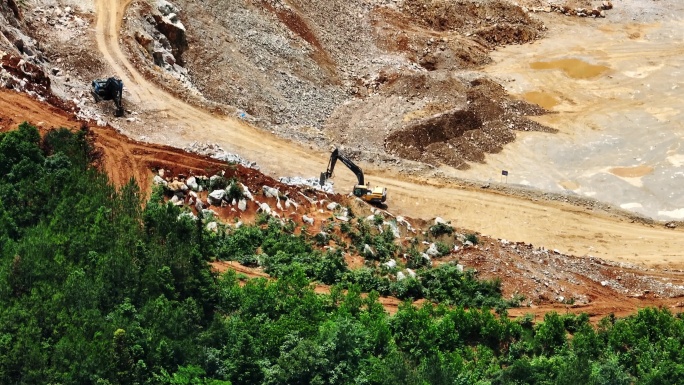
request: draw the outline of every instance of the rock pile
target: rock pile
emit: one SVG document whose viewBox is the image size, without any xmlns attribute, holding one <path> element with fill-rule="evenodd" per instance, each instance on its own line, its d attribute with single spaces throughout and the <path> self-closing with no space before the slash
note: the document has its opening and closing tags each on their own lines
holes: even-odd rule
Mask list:
<svg viewBox="0 0 684 385">
<path fill-rule="evenodd" d="M 674 297 L 684 295 L 684 285 L 671 283 L 668 279 L 649 274 L 647 269 L 632 264 L 611 262 L 590 256 L 578 257 L 564 254 L 556 250 L 549 250 L 521 242 L 511 242 L 504 239 L 496 240 L 481 237 L 480 244 L 456 250 L 453 255 L 467 268 L 476 268 L 482 277 L 499 277 L 504 283 L 504 291 L 510 294 L 516 293 L 524 295 L 531 303 L 556 302 L 583 305 L 591 302 L 597 297 L 597 290 L 603 290 L 606 295 L 610 290 L 624 296 L 641 297 L 646 294 L 662 297 Z"/>
<path fill-rule="evenodd" d="M 187 71 L 183 54 L 189 49 L 186 30 L 179 16 L 182 10 L 177 6 L 165 0 L 157 0 L 153 3 L 141 3 L 134 6 L 137 11 L 141 16 L 137 23 L 130 25 L 128 33 L 134 38 L 138 48 L 135 53 L 140 54 L 143 61 L 149 62 L 162 69 L 169 75 L 191 90 L 196 91 Z"/>
<path fill-rule="evenodd" d="M 216 144 L 208 143 L 193 142 L 188 146 L 184 148 L 184 150 L 190 152 L 210 157 L 231 163 L 241 164 L 242 166 L 258 170 L 259 168 L 256 162 L 247 161 L 236 154 L 226 152 L 222 147 Z"/>
<path fill-rule="evenodd" d="M 327 193 L 334 193 L 333 186 L 333 182 L 327 180 L 322 186 L 320 183 L 320 179 L 312 177 L 311 178 L 307 178 L 296 176 L 291 177 L 280 177 L 279 182 L 292 186 L 308 186 L 315 189 L 320 190 Z"/>
<path fill-rule="evenodd" d="M 596 17 L 604 18 L 606 15 L 604 11 L 612 9 L 614 7 L 610 1 L 603 1 L 600 6 L 591 9 L 585 8 L 573 8 L 568 6 L 555 4 L 550 4 L 546 11 L 549 12 L 555 12 L 563 14 L 567 16 L 589 17 L 598 18 Z"/>
</svg>

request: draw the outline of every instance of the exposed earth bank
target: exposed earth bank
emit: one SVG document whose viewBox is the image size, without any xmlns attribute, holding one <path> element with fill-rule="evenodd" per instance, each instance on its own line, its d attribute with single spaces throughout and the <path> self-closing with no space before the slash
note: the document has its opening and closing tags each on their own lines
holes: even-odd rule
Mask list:
<svg viewBox="0 0 684 385">
<path fill-rule="evenodd" d="M 435 257 L 432 264 L 457 263 L 465 269 L 476 269 L 480 277 L 488 279 L 501 278 L 504 297 L 524 296 L 523 307 L 509 310 L 509 315 L 513 317 L 529 314 L 539 315 L 539 319 L 548 311 L 588 313 L 594 322 L 611 313 L 620 316 L 630 314 L 636 309 L 648 306 L 665 306 L 676 312 L 680 312 L 684 303 L 684 270 L 656 265 L 646 267 L 622 262 L 612 262 L 594 258 L 576 257 L 526 243 L 518 243 L 480 235 L 478 245 L 464 245 L 460 243 L 447 255 Z M 100 154 L 99 164 L 117 186 L 122 186 L 134 177 L 150 190 L 153 181 L 167 180 L 170 185 L 182 183 L 190 176 L 208 176 L 226 170 L 253 193 L 253 199 L 242 208 L 238 205 L 212 205 L 205 193 L 197 197 L 229 227 L 238 222 L 251 223 L 264 203 L 270 206 L 275 214 L 294 221 L 299 227 L 311 220 L 314 224 L 308 226 L 311 236 L 341 223 L 343 219 L 330 220 L 338 215 L 329 209 L 332 201 L 354 209 L 356 215 L 380 216 L 388 220 L 398 219 L 391 214 L 343 196 L 290 187 L 252 169 L 239 166 L 226 167 L 226 163 L 170 147 L 133 141 L 109 128 L 77 120 L 74 115 L 52 106 L 32 99 L 24 94 L 0 90 L 0 131 L 12 129 L 21 122 L 28 121 L 38 126 L 43 133 L 52 128 L 63 127 L 74 129 L 87 128 L 93 144 Z M 435 222 L 404 217 L 400 222 L 398 243 L 419 235 Z M 242 266 L 236 262 L 217 261 L 212 264 L 215 270 L 222 271 L 229 268 L 251 277 L 267 277 L 262 268 Z M 278 188 L 279 194 L 292 202 L 289 209 L 278 208 L 277 198 L 262 192 Z M 345 260 L 352 269 L 362 267 L 365 259 L 357 254 L 345 254 Z M 395 313 L 401 301 L 391 297 L 383 297 L 379 300 L 390 313 Z M 194 198 L 188 194 L 185 201 L 173 200 L 176 204 L 190 204 Z M 329 291 L 328 286 L 318 285 L 315 290 L 321 293 Z M 457 234 L 468 234 L 472 230 L 456 227 Z"/>
</svg>

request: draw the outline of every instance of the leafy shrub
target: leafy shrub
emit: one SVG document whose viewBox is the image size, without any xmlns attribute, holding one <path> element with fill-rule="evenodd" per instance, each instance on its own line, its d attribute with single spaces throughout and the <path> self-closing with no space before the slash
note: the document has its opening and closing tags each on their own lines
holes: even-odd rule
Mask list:
<svg viewBox="0 0 684 385">
<path fill-rule="evenodd" d="M 259 259 L 258 256 L 251 254 L 253 255 L 244 255 L 237 257 L 237 262 L 238 262 L 243 265 L 249 267 L 258 267 L 259 263 Z"/>
<path fill-rule="evenodd" d="M 407 257 L 406 267 L 413 269 L 418 269 L 429 266 L 430 262 L 427 258 L 424 258 L 423 254 L 414 247 L 411 247 L 407 253 Z"/>
<path fill-rule="evenodd" d="M 441 242 L 436 242 L 435 244 L 440 256 L 445 256 L 451 253 L 452 247 L 449 245 L 445 243 Z"/>
<path fill-rule="evenodd" d="M 536 343 L 541 349 L 541 354 L 551 354 L 563 348 L 567 343 L 567 337 L 563 317 L 554 311 L 549 313 L 545 314 L 543 323 L 539 324 L 535 329 L 535 334 L 534 338 Z"/>
<path fill-rule="evenodd" d="M 355 218 L 355 215 L 350 206 L 345 206 L 346 208 L 348 218 L 351 219 Z"/>
<path fill-rule="evenodd" d="M 229 202 L 233 200 L 239 201 L 240 200 L 244 198 L 244 191 L 240 184 L 234 178 L 230 183 L 229 187 L 226 192 L 226 198 Z"/>
<path fill-rule="evenodd" d="M 340 250 L 328 251 L 315 266 L 315 278 L 323 283 L 330 285 L 340 283 L 348 269 L 347 265 Z"/>
<path fill-rule="evenodd" d="M 347 222 L 344 222 L 340 223 L 340 231 L 344 234 L 350 234 L 352 230 L 351 225 Z"/>
<path fill-rule="evenodd" d="M 453 234 L 454 230 L 452 226 L 451 226 L 447 223 L 436 223 L 429 228 L 429 233 L 434 237 L 438 237 L 442 235 L 449 235 Z"/>
<path fill-rule="evenodd" d="M 301 271 L 308 277 L 314 278 L 315 274 L 315 267 L 318 258 L 312 253 L 302 254 L 289 254 L 279 249 L 274 255 L 263 254 L 263 264 L 265 272 L 274 277 L 282 277 L 287 276 L 297 270 Z"/>
<path fill-rule="evenodd" d="M 257 249 L 263 241 L 264 235 L 261 229 L 255 226 L 242 226 L 236 229 L 235 229 L 227 236 L 222 239 L 219 245 L 217 254 L 219 259 L 228 260 L 238 260 L 245 256 L 254 255 Z"/>
<path fill-rule="evenodd" d="M 375 274 L 374 270 L 367 267 L 349 271 L 344 276 L 343 281 L 347 287 L 351 284 L 356 284 L 365 292 L 376 291 L 382 295 L 391 295 L 390 282 L 386 277 L 379 277 Z"/>
<path fill-rule="evenodd" d="M 502 306 L 503 302 L 501 296 L 501 283 L 500 279 L 495 279 L 491 281 L 483 281 L 477 280 L 475 272 L 472 270 L 461 272 L 455 264 L 449 263 L 424 271 L 420 274 L 423 285 L 425 289 L 424 293 L 426 298 L 441 303 L 463 306 L 474 307 L 480 307 L 484 306 L 492 308 Z"/>
<path fill-rule="evenodd" d="M 261 246 L 263 252 L 269 255 L 274 255 L 276 252 L 281 251 L 287 254 L 291 255 L 308 254 L 313 252 L 313 246 L 306 240 L 305 236 L 283 233 L 278 226 L 276 228 L 269 226 L 266 232 L 264 240 Z"/>
<path fill-rule="evenodd" d="M 213 176 L 209 179 L 209 189 L 212 190 L 219 190 L 224 189 L 228 186 L 229 182 L 225 177 L 217 175 Z"/>
<path fill-rule="evenodd" d="M 390 228 L 386 226 L 383 232 L 371 238 L 370 244 L 376 251 L 374 259 L 382 262 L 386 261 L 391 258 L 394 257 L 399 247 L 395 244 L 395 240 L 394 235 Z"/>
<path fill-rule="evenodd" d="M 289 219 L 287 219 L 282 227 L 282 231 L 289 234 L 293 234 L 296 228 L 297 224 L 293 220 Z"/>
<path fill-rule="evenodd" d="M 352 242 L 357 249 L 362 250 L 365 244 L 371 245 L 373 243 L 372 241 L 373 235 L 372 235 L 369 223 L 362 218 L 358 218 L 357 223 L 356 230 L 349 234 Z"/>
<path fill-rule="evenodd" d="M 410 299 L 414 300 L 418 299 L 423 298 L 423 288 L 420 282 L 416 278 L 408 277 L 399 281 L 393 282 L 390 287 L 392 294 L 398 298 L 403 300 L 406 299 Z"/>
<path fill-rule="evenodd" d="M 510 299 L 506 300 L 507 307 L 518 307 L 522 306 L 522 304 L 526 299 L 527 298 L 523 295 L 518 293 L 515 293 Z"/>
<path fill-rule="evenodd" d="M 268 214 L 264 212 L 258 212 L 256 215 L 255 220 L 255 224 L 259 226 L 267 224 L 271 218 L 272 217 Z"/>
<path fill-rule="evenodd" d="M 467 235 L 466 233 L 464 240 L 465 242 L 469 241 L 470 242 L 474 245 L 476 245 L 480 242 L 479 241 L 477 234 L 473 233 L 468 233 Z"/>
<path fill-rule="evenodd" d="M 328 245 L 329 241 L 329 237 L 327 233 L 323 232 L 318 232 L 320 233 L 315 234 L 313 238 L 314 243 L 318 246 L 323 246 Z"/>
</svg>

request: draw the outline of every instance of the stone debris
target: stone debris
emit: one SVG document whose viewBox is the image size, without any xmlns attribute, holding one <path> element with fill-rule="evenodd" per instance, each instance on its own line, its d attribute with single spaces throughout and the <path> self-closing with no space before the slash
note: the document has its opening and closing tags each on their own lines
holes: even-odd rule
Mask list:
<svg viewBox="0 0 684 385">
<path fill-rule="evenodd" d="M 272 211 L 270 207 L 267 203 L 259 203 L 259 207 L 258 211 L 266 214 L 269 215 L 273 212 Z"/>
<path fill-rule="evenodd" d="M 427 250 L 424 252 L 432 258 L 437 257 L 441 254 L 440 253 L 437 249 L 437 247 L 435 243 L 431 243 Z"/>
<path fill-rule="evenodd" d="M 399 238 L 401 237 L 401 233 L 396 222 L 394 221 L 385 221 L 383 224 L 388 227 L 389 227 L 392 232 L 395 239 Z"/>
<path fill-rule="evenodd" d="M 206 229 L 209 231 L 213 231 L 211 232 L 217 233 L 218 231 L 218 223 L 216 222 L 210 222 L 206 225 Z"/>
<path fill-rule="evenodd" d="M 244 199 L 240 199 L 237 204 L 239 210 L 244 212 L 246 210 L 247 206 L 247 201 Z"/>
<path fill-rule="evenodd" d="M 310 225 L 313 225 L 314 223 L 314 218 L 312 217 L 306 216 L 308 215 L 303 215 L 302 217 L 302 221 Z"/>
<path fill-rule="evenodd" d="M 296 211 L 299 207 L 299 205 L 294 201 L 288 198 L 285 202 L 285 207 L 286 209 L 290 209 L 293 206 Z"/>
<path fill-rule="evenodd" d="M 213 190 L 208 196 L 208 201 L 210 205 L 219 206 L 220 206 L 223 201 L 224 197 L 225 199 L 226 194 L 225 190 Z"/>
<path fill-rule="evenodd" d="M 390 269 L 392 269 L 396 267 L 397 266 L 397 262 L 393 259 L 390 259 L 390 260 L 382 264 L 385 266 Z"/>
<path fill-rule="evenodd" d="M 258 170 L 259 168 L 256 162 L 251 162 L 244 159 L 236 154 L 226 152 L 222 147 L 217 144 L 194 142 L 183 149 L 188 152 L 199 154 L 230 163 L 243 165 L 242 166 Z"/>
<path fill-rule="evenodd" d="M 198 184 L 195 177 L 193 176 L 192 176 L 188 178 L 185 183 L 191 190 L 195 191 L 199 191 L 200 186 Z"/>
<path fill-rule="evenodd" d="M 280 191 L 276 188 L 270 187 L 265 185 L 261 188 L 265 196 L 269 198 L 278 198 L 280 195 Z"/>
<path fill-rule="evenodd" d="M 241 184 L 243 189 L 243 193 L 244 197 L 251 201 L 255 200 L 254 199 L 252 194 L 247 186 L 243 184 Z"/>
<path fill-rule="evenodd" d="M 279 180 L 281 183 L 292 186 L 308 186 L 315 189 L 320 190 L 327 193 L 334 193 L 333 187 L 333 183 L 331 181 L 327 181 L 322 185 L 320 185 L 320 180 L 317 178 L 306 178 L 295 176 L 293 177 L 280 177 Z"/>
</svg>

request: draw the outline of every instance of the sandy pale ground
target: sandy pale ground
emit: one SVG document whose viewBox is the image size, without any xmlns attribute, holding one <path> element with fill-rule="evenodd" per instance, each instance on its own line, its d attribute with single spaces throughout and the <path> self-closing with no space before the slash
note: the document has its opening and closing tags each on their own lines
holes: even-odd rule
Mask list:
<svg viewBox="0 0 684 385">
<path fill-rule="evenodd" d="M 371 184 L 385 185 L 389 191 L 388 205 L 395 214 L 423 218 L 440 216 L 463 228 L 476 230 L 491 236 L 517 241 L 523 241 L 577 255 L 592 255 L 615 260 L 653 265 L 684 266 L 684 231 L 633 223 L 626 219 L 593 214 L 582 208 L 556 202 L 532 201 L 491 191 L 444 184 L 437 181 L 406 179 L 389 170 L 379 170 L 363 165 Z M 211 114 L 191 106 L 166 93 L 142 77 L 129 62 L 119 47 L 118 34 L 122 16 L 128 1 L 96 0 L 97 18 L 97 43 L 103 57 L 126 84 L 126 100 L 138 109 L 143 120 L 150 122 L 149 130 L 133 134 L 145 135 L 151 140 L 181 147 L 195 140 L 213 142 L 250 160 L 257 160 L 263 171 L 272 176 L 285 175 L 315 176 L 325 169 L 329 154 L 317 152 L 258 130 L 241 121 Z M 569 111 L 545 118 L 551 120 L 574 114 L 564 121 L 577 122 L 579 116 L 598 115 L 608 122 L 618 119 L 624 113 L 607 110 L 598 102 L 608 96 L 592 98 L 594 104 L 582 100 L 596 93 L 611 93 L 627 105 L 636 105 L 645 97 L 638 93 L 636 101 L 629 97 L 629 89 L 645 79 L 620 74 L 619 47 L 594 39 L 616 58 L 612 61 L 583 57 L 584 61 L 592 60 L 610 67 L 609 73 L 595 80 L 585 80 L 585 85 L 594 85 L 571 101 L 564 100 L 557 108 Z M 542 175 L 555 176 L 547 179 L 553 184 L 566 180 L 588 190 L 584 177 L 564 176 L 553 170 L 552 164 L 541 164 L 531 154 L 546 153 L 546 158 L 560 158 L 571 164 L 566 158 L 582 152 L 566 145 L 565 153 L 554 148 L 564 141 L 572 141 L 583 132 L 592 133 L 584 124 L 560 128 L 563 132 L 554 136 L 523 136 L 517 145 L 522 152 L 515 157 L 528 163 L 527 174 L 523 174 L 523 166 L 511 167 L 511 181 L 542 179 Z M 513 47 L 507 56 L 519 55 L 518 59 L 508 60 L 509 73 L 518 74 L 529 71 L 522 61 L 529 55 L 526 63 L 544 61 L 532 54 L 538 47 Z M 356 181 L 352 173 L 341 170 L 335 177 L 337 190 L 343 192 Z M 493 165 L 481 169 L 481 175 L 487 170 L 498 170 L 501 164 L 515 164 L 505 160 L 516 151 L 508 150 L 491 159 Z M 549 76 L 550 80 L 540 81 L 540 85 L 562 80 L 567 84 L 572 84 L 555 70 L 537 70 L 537 76 Z M 621 163 L 612 156 L 607 156 L 603 166 L 608 168 L 638 166 L 642 163 Z M 664 43 L 655 48 L 646 47 L 639 53 L 627 52 L 624 57 L 634 59 L 649 53 L 658 55 Z M 585 151 L 595 157 L 592 163 L 601 164 L 597 150 L 607 151 L 615 146 L 601 145 L 603 139 L 597 140 L 596 149 Z M 606 35 L 627 43 L 632 39 L 617 31 L 609 32 L 616 28 L 606 24 Z M 556 45 L 558 60 L 566 57 L 568 52 L 552 37 L 547 44 Z M 535 90 L 530 80 L 520 80 L 515 84 L 521 91 Z M 606 86 L 609 75 L 623 80 L 612 88 Z M 656 175 L 659 166 L 640 154 L 646 165 L 654 168 Z M 599 138 L 606 133 L 597 122 L 594 128 Z M 637 29 L 643 33 L 638 40 L 644 40 L 645 33 L 652 29 Z M 580 101 L 588 110 L 577 113 Z M 559 86 L 559 95 L 576 95 L 569 92 L 562 94 L 563 88 Z M 637 73 L 651 73 L 646 66 Z M 567 85 L 576 92 L 583 88 Z M 505 65 L 501 63 L 499 73 L 504 73 Z M 594 143 L 586 139 L 575 143 Z M 528 141 L 536 142 L 536 151 Z M 162 124 L 165 129 L 155 131 Z M 550 91 L 540 86 L 537 90 Z M 531 167 L 536 163 L 539 171 Z M 640 178 L 645 182 L 649 175 Z M 662 61 L 669 58 L 662 54 Z"/>
<path fill-rule="evenodd" d="M 502 153 L 488 156 L 487 163 L 457 174 L 468 178 L 498 181 L 502 168 L 509 171 L 508 182 L 528 185 L 551 191 L 566 191 L 601 200 L 661 220 L 684 219 L 684 131 L 682 110 L 684 102 L 684 5 L 679 2 L 647 2 L 662 7 L 668 16 L 653 22 L 657 15 L 653 10 L 645 22 L 640 22 L 639 13 L 613 21 L 610 13 L 608 19 L 546 18 L 550 37 L 530 45 L 506 47 L 493 54 L 495 64 L 486 70 L 502 82 L 512 94 L 544 106 L 555 113 L 537 119 L 542 123 L 558 129 L 559 134 L 521 133 L 516 142 L 506 146 Z M 630 7 L 632 2 L 618 2 L 615 7 Z M 641 0 L 634 4 L 649 5 Z"/>
</svg>

